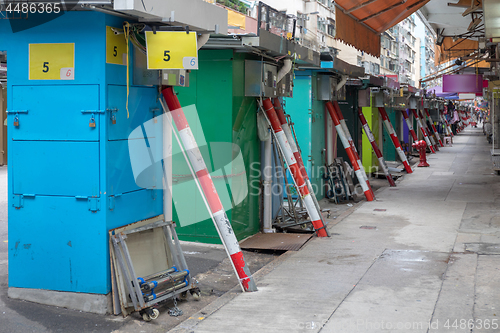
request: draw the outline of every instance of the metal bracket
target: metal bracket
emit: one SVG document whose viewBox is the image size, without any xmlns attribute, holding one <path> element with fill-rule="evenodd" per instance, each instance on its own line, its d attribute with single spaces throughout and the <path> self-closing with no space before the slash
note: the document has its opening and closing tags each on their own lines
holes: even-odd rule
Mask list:
<svg viewBox="0 0 500 333">
<path fill-rule="evenodd" d="M 20 195 L 18 194 L 13 196 L 13 207 L 15 207 L 17 209 L 23 208 L 24 206 L 24 198 L 34 198 L 37 196 L 34 194 L 24 194 Z"/>
<path fill-rule="evenodd" d="M 23 207 L 24 201 L 24 196 L 22 195 L 14 195 L 13 200 L 13 207 L 16 207 L 14 208 L 19 209 Z"/>
<path fill-rule="evenodd" d="M 91 212 L 96 212 L 100 210 L 100 198 L 88 198 L 88 207 Z"/>
<path fill-rule="evenodd" d="M 25 113 L 23 114 L 28 114 L 28 110 L 6 110 L 8 111 L 4 111 L 8 114 L 20 114 Z"/>
<path fill-rule="evenodd" d="M 75 199 L 80 200 L 87 200 L 88 202 L 88 209 L 93 212 L 99 211 L 100 209 L 100 198 L 98 197 L 79 196 L 75 196 Z"/>
<path fill-rule="evenodd" d="M 105 110 L 81 110 L 81 113 L 84 114 L 103 114 L 107 111 Z"/>
<path fill-rule="evenodd" d="M 115 206 L 115 198 L 119 197 L 123 194 L 118 194 L 114 195 L 110 195 L 108 198 L 108 204 L 109 210 L 114 210 Z"/>
</svg>

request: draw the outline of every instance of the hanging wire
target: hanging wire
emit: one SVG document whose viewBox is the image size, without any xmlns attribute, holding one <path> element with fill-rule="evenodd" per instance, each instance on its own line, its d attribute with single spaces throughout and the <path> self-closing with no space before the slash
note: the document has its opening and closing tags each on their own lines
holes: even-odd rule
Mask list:
<svg viewBox="0 0 500 333">
<path fill-rule="evenodd" d="M 123 24 L 126 43 L 127 44 L 126 63 L 126 67 L 127 73 L 126 72 L 127 89 L 126 106 L 127 116 L 127 120 L 129 117 L 129 99 L 130 81 L 129 74 L 130 70 L 129 57 L 129 48 L 130 34 L 130 30 L 131 26 L 129 22 L 125 21 Z"/>
</svg>

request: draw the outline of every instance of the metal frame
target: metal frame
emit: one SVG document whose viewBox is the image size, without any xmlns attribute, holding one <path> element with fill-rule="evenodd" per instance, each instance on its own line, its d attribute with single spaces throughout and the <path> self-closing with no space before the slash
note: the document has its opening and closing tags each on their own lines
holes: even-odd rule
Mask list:
<svg viewBox="0 0 500 333">
<path fill-rule="evenodd" d="M 138 277 L 135 272 L 130 254 L 126 242 L 127 235 L 156 228 L 162 228 L 166 239 L 167 245 L 175 266 L 181 271 L 188 269 L 175 229 L 175 224 L 171 221 L 158 221 L 130 230 L 120 232 L 111 236 L 116 258 L 118 262 L 121 272 L 124 277 L 126 290 L 129 295 L 132 302 L 127 302 L 128 307 L 133 306 L 136 312 L 150 307 L 162 301 L 189 290 L 195 288 L 193 280 L 189 274 L 186 277 L 187 282 L 185 286 L 177 289 L 173 286 L 173 290 L 149 302 L 145 302 L 144 296 L 138 283 Z"/>
</svg>

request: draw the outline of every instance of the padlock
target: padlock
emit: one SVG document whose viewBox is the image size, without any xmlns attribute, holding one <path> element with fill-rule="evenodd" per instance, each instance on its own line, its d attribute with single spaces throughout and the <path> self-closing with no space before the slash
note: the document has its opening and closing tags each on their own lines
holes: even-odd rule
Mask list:
<svg viewBox="0 0 500 333">
<path fill-rule="evenodd" d="M 14 125 L 15 127 L 19 127 L 19 120 L 17 116 L 14 118 L 13 126 Z"/>
<path fill-rule="evenodd" d="M 116 124 L 116 116 L 113 114 L 111 118 L 111 122 L 113 125 Z"/>
<path fill-rule="evenodd" d="M 93 116 L 90 120 L 89 125 L 89 127 L 94 128 L 96 127 L 95 119 Z"/>
</svg>

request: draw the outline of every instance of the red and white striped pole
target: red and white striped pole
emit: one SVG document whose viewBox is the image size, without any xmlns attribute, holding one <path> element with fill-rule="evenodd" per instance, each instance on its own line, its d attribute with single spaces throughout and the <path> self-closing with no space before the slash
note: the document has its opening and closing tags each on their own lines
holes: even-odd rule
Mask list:
<svg viewBox="0 0 500 333">
<path fill-rule="evenodd" d="M 448 122 L 446 119 L 446 117 L 442 114 L 441 113 L 441 118 L 444 123 L 447 130 L 448 135 L 453 136 L 454 136 L 454 135 Z"/>
<path fill-rule="evenodd" d="M 300 153 L 298 145 L 295 140 L 287 121 L 281 104 L 278 98 L 274 98 L 274 108 L 282 127 L 294 156 L 300 169 L 309 191 L 311 195 L 315 206 L 318 212 L 321 219 L 323 225 L 326 225 L 326 223 L 323 216 L 313 188 L 309 178 Z M 329 237 L 328 230 L 325 229 Z"/>
<path fill-rule="evenodd" d="M 342 113 L 339 105 L 337 101 L 333 101 L 332 103 L 334 108 L 334 113 L 335 111 L 339 120 L 345 135 L 350 145 L 355 156 L 365 181 L 372 192 L 373 197 L 375 195 L 374 194 L 372 190 L 371 185 L 368 179 L 367 174 L 362 163 L 355 145 Z"/>
<path fill-rule="evenodd" d="M 300 153 L 296 144 L 285 116 L 280 102 L 276 97 L 273 104 L 275 111 L 277 115 L 281 125 L 282 129 L 286 136 L 291 149 L 301 171 L 303 177 L 305 181 L 309 180 L 309 178 L 306 170 Z"/>
<path fill-rule="evenodd" d="M 367 201 L 374 201 L 374 196 L 370 186 L 365 180 L 366 174 L 364 175 L 359 166 L 358 161 L 350 144 L 344 132 L 339 119 L 334 109 L 333 104 L 329 101 L 326 102 L 326 107 L 331 117 L 337 132 L 349 158 L 354 169 L 356 175 L 364 193 Z"/>
<path fill-rule="evenodd" d="M 424 108 L 426 114 L 429 119 L 430 122 L 435 135 L 441 147 L 445 147 L 444 146 L 441 139 L 439 134 L 429 113 L 427 108 Z"/>
<path fill-rule="evenodd" d="M 362 111 L 362 107 L 358 107 L 358 115 L 361 122 L 366 135 L 367 136 L 378 159 L 380 167 L 381 167 L 390 185 L 394 187 L 396 185 L 389 171 L 388 167 L 378 146 L 376 142 L 373 134 L 370 128 Z"/>
<path fill-rule="evenodd" d="M 410 119 L 409 118 L 408 113 L 407 113 L 409 109 L 403 110 L 405 109 L 401 110 L 404 118 L 411 134 L 414 141 L 415 142 L 419 141 L 418 140 L 418 138 L 415 131 L 414 131 L 412 123 Z"/>
<path fill-rule="evenodd" d="M 382 118 L 387 131 L 389 133 L 398 154 L 404 166 L 407 173 L 411 173 L 413 172 L 402 149 L 401 145 L 392 125 L 385 110 L 385 107 L 378 107 L 379 112 Z"/>
<path fill-rule="evenodd" d="M 293 154 L 292 150 L 284 132 L 280 124 L 280 122 L 272 103 L 271 99 L 269 98 L 263 100 L 263 107 L 272 127 L 287 163 L 293 178 L 298 188 L 303 201 L 316 233 L 320 237 L 327 237 L 326 225 L 322 222 L 321 217 L 316 207 L 303 177 L 299 166 Z"/>
<path fill-rule="evenodd" d="M 425 118 L 420 110 L 417 111 L 419 116 L 422 121 L 422 123 L 424 126 L 425 131 L 426 131 L 429 138 L 435 150 L 435 151 L 439 151 L 439 149 L 436 142 L 429 129 L 426 122 Z"/>
<path fill-rule="evenodd" d="M 162 87 L 162 93 L 175 124 L 183 144 L 201 187 L 203 194 L 206 198 L 215 225 L 219 233 L 229 255 L 241 285 L 245 291 L 256 291 L 257 288 L 248 268 L 246 264 L 238 242 L 215 187 L 193 134 L 177 97 L 172 87 Z"/>
<path fill-rule="evenodd" d="M 432 146 L 430 141 L 420 119 L 416 111 L 416 109 L 411 109 L 415 119 L 416 119 L 417 123 L 420 128 L 423 135 L 425 141 L 427 145 L 430 149 L 432 153 L 435 153 L 434 147 Z"/>
</svg>

